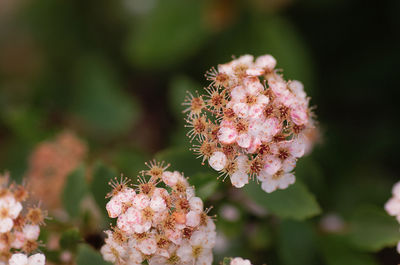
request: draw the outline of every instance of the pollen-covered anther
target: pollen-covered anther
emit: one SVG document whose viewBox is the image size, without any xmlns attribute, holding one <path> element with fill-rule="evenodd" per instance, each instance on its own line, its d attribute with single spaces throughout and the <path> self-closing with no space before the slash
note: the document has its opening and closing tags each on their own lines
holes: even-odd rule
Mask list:
<svg viewBox="0 0 400 265">
<path fill-rule="evenodd" d="M 249 126 L 247 121 L 243 119 L 237 119 L 239 120 L 235 123 L 235 127 L 239 135 L 240 134 L 247 133 L 248 129 Z"/>
<path fill-rule="evenodd" d="M 225 73 L 218 72 L 215 68 L 216 67 L 212 67 L 209 71 L 207 71 L 205 76 L 208 81 L 211 81 L 211 84 L 215 86 L 216 88 L 223 87 L 227 87 L 229 84 L 229 76 Z"/>
<path fill-rule="evenodd" d="M 190 117 L 191 116 L 195 115 L 199 115 L 202 111 L 205 106 L 206 106 L 202 96 L 199 96 L 197 92 L 197 97 L 195 97 L 189 92 L 187 92 L 188 94 L 185 99 L 184 103 L 181 104 L 188 107 L 183 111 L 184 113 L 189 112 Z"/>
<path fill-rule="evenodd" d="M 142 172 L 146 175 L 150 176 L 155 179 L 157 179 L 161 178 L 162 175 L 165 170 L 167 170 L 170 165 L 171 164 L 165 164 L 165 162 L 164 161 L 158 162 L 155 160 L 151 160 L 153 161 L 147 162 L 145 164 L 149 169 Z"/>
<path fill-rule="evenodd" d="M 283 149 L 279 149 L 277 157 L 278 155 L 279 159 L 284 160 L 286 160 L 290 155 L 289 151 L 287 149 L 281 148 Z"/>
<path fill-rule="evenodd" d="M 122 174 L 119 179 L 116 177 L 109 182 L 108 184 L 112 187 L 112 191 L 107 194 L 105 198 L 109 198 L 116 195 L 121 192 L 127 188 L 130 181 L 131 181 L 129 178 L 125 177 L 124 178 Z"/>
<path fill-rule="evenodd" d="M 26 217 L 27 221 L 35 225 L 43 225 L 44 223 L 44 221 L 47 216 L 47 211 L 41 209 L 40 206 L 35 206 L 37 207 L 28 208 L 28 213 L 27 211 Z"/>
<path fill-rule="evenodd" d="M 229 120 L 230 120 L 236 117 L 236 115 L 233 109 L 231 108 L 226 108 L 224 109 L 223 110 L 223 118 Z"/>
<path fill-rule="evenodd" d="M 197 137 L 202 140 L 203 140 L 208 131 L 208 123 L 205 115 L 200 115 L 202 116 L 196 116 L 189 118 L 188 118 L 186 127 L 187 127 L 191 128 L 187 135 L 191 140 L 191 141 L 195 138 Z"/>
<path fill-rule="evenodd" d="M 202 157 L 202 162 L 210 158 L 210 157 L 214 152 L 216 149 L 216 145 L 215 143 L 208 140 L 203 141 L 200 145 L 193 145 L 195 146 L 191 149 L 194 151 L 198 158 Z"/>
<path fill-rule="evenodd" d="M 146 207 L 146 208 L 142 210 L 142 218 L 146 221 L 151 221 L 154 215 L 154 211 L 149 207 Z"/>
<path fill-rule="evenodd" d="M 28 197 L 29 195 L 27 189 L 22 185 L 17 185 L 14 189 L 13 191 L 15 199 L 20 202 L 21 202 L 25 201 Z"/>
<path fill-rule="evenodd" d="M 259 175 L 259 174 L 263 168 L 264 165 L 262 159 L 260 157 L 256 157 L 250 161 L 249 162 L 249 172 L 250 176 L 254 176 L 252 177 Z"/>
</svg>

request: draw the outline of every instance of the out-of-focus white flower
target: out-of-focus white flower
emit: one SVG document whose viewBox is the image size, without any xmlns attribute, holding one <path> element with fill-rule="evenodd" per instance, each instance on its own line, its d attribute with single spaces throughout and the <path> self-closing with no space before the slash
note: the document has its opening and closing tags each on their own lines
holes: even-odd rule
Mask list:
<svg viewBox="0 0 400 265">
<path fill-rule="evenodd" d="M 230 265 L 252 265 L 250 261 L 247 259 L 245 259 L 238 257 L 234 258 L 233 258 L 230 263 Z"/>
<path fill-rule="evenodd" d="M 17 253 L 12 255 L 9 261 L 9 265 L 44 265 L 45 263 L 45 257 L 44 255 L 39 253 L 37 254 L 32 255 L 28 257 L 27 255 L 21 253 Z"/>
</svg>

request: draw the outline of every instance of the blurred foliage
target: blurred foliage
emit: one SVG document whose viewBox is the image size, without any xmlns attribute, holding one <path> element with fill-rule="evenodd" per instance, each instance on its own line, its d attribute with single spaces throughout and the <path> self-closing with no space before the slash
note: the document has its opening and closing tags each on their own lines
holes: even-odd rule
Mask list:
<svg viewBox="0 0 400 265">
<path fill-rule="evenodd" d="M 218 231 L 222 239 L 216 253 L 216 261 L 222 261 L 222 257 L 245 256 L 256 264 L 357 265 L 398 264 L 400 260 L 393 247 L 400 238 L 397 222 L 383 211 L 383 205 L 390 196 L 391 185 L 399 178 L 398 150 L 400 146 L 397 99 L 400 95 L 397 64 L 400 59 L 398 33 L 400 4 L 393 0 L 385 0 L 373 5 L 361 0 L 340 1 L 290 0 L 130 0 L 104 1 L 50 0 L 0 0 L 0 170 L 10 170 L 15 181 L 21 182 L 28 169 L 28 159 L 39 143 L 65 130 L 73 131 L 88 144 L 89 156 L 68 177 L 61 195 L 63 208 L 49 213 L 51 218 L 41 235 L 49 261 L 61 265 L 61 255 L 67 254 L 79 264 L 106 264 L 97 251 L 104 241 L 103 229 L 111 222 L 105 211 L 106 195 L 110 190 L 108 183 L 114 177 L 127 176 L 134 185 L 139 171 L 145 169 L 144 162 L 154 158 L 171 163 L 170 169 L 184 172 L 208 207 L 212 205 L 211 214 L 216 214 Z M 275 56 L 286 78 L 301 80 L 316 109 L 321 131 L 320 143 L 310 155 L 299 160 L 296 169 L 297 183 L 285 190 L 266 195 L 256 183 L 249 184 L 243 190 L 233 189 L 228 181 L 217 180 L 217 174 L 193 155 L 187 138 L 182 103 L 188 91 L 193 94 L 207 86 L 204 74 L 209 68 L 246 53 L 257 55 L 269 53 Z M 324 227 L 323 219 L 329 212 L 342 220 L 342 228 L 331 232 Z M 229 220 L 222 212 L 227 204 L 237 210 L 237 219 Z"/>
</svg>

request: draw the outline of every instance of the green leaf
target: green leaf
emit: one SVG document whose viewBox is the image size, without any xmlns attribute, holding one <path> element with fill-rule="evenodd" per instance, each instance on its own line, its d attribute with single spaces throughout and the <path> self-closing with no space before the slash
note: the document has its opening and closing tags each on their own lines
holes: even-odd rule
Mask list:
<svg viewBox="0 0 400 265">
<path fill-rule="evenodd" d="M 104 261 L 104 260 L 99 252 L 95 251 L 94 249 L 89 246 L 85 244 L 80 244 L 78 248 L 78 252 L 77 259 L 76 261 L 77 265 L 110 265 L 111 263 Z"/>
<path fill-rule="evenodd" d="M 74 252 L 75 252 L 78 245 L 78 243 L 82 242 L 83 239 L 82 238 L 78 229 L 74 228 L 72 228 L 62 233 L 60 241 L 60 245 L 62 249 L 66 250 L 70 250 Z"/>
<path fill-rule="evenodd" d="M 90 189 L 97 204 L 102 212 L 103 212 L 104 216 L 107 216 L 106 209 L 106 205 L 108 200 L 105 197 L 111 189 L 108 183 L 112 179 L 117 176 L 116 172 L 112 169 L 100 162 L 96 162 L 93 169 L 93 177 L 92 181 L 90 185 Z"/>
<path fill-rule="evenodd" d="M 249 248 L 256 251 L 264 251 L 270 247 L 274 240 L 273 241 L 273 236 L 270 228 L 266 222 L 259 222 L 261 223 L 257 223 L 251 224 L 254 226 L 252 230 L 253 231 L 244 232 L 246 235 L 249 242 Z M 243 231 L 243 227 L 240 229 Z M 234 233 L 237 234 L 237 231 Z"/>
<path fill-rule="evenodd" d="M 195 0 L 170 0 L 168 1 L 157 1 L 156 5 L 151 12 L 135 23 L 135 27 L 132 30 L 126 44 L 126 51 L 128 56 L 133 64 L 142 68 L 160 68 L 176 64 L 197 51 L 202 46 L 208 35 L 206 30 L 202 12 L 204 2 Z"/>
<path fill-rule="evenodd" d="M 250 183 L 244 187 L 246 194 L 258 204 L 272 213 L 277 215 L 282 218 L 289 218 L 297 220 L 303 220 L 319 214 L 321 210 L 313 194 L 311 194 L 305 185 L 297 179 L 295 183 L 284 190 L 278 190 L 268 194 L 261 189 L 260 185 L 255 182 Z"/>
<path fill-rule="evenodd" d="M 279 227 L 278 253 L 282 264 L 287 265 L 307 264 L 308 265 L 317 264 L 317 245 L 315 239 L 315 235 L 313 229 L 311 225 L 305 222 L 300 222 L 288 220 L 281 223 Z"/>
<path fill-rule="evenodd" d="M 64 207 L 68 213 L 71 217 L 75 217 L 79 214 L 80 208 L 80 203 L 87 191 L 87 185 L 85 175 L 85 168 L 82 166 L 80 166 L 68 176 L 65 187 L 63 191 L 62 199 Z"/>
<path fill-rule="evenodd" d="M 370 251 L 377 251 L 385 247 L 390 247 L 396 245 L 400 238 L 399 226 L 395 218 L 388 215 L 384 212 L 384 210 L 375 206 L 363 206 L 356 211 L 351 219 L 350 224 L 351 229 L 349 237 L 353 244 L 362 249 Z"/>
<path fill-rule="evenodd" d="M 350 245 L 346 237 L 338 235 L 326 235 L 321 238 L 320 243 L 322 250 L 324 259 L 327 265 L 378 265 L 378 264 L 371 255 L 357 251 Z"/>
<path fill-rule="evenodd" d="M 139 109 L 134 97 L 126 94 L 122 89 L 122 85 L 117 74 L 112 65 L 100 57 L 93 56 L 85 58 L 80 62 L 76 72 L 76 81 L 73 98 L 72 112 L 85 128 L 95 135 L 102 137 L 112 137 L 128 131 L 138 116 Z"/>
</svg>

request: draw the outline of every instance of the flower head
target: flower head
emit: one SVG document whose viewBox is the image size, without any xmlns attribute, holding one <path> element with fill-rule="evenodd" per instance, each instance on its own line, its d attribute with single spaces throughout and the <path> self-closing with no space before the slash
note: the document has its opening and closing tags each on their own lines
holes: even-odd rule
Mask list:
<svg viewBox="0 0 400 265">
<path fill-rule="evenodd" d="M 228 63 L 219 65 L 218 69 L 212 68 L 206 75 L 211 82 L 210 86 L 205 88 L 205 94 L 190 95 L 186 99 L 184 105 L 191 107 L 184 110 L 189 113 L 186 120 L 190 129 L 188 136 L 192 141 L 197 140 L 193 147 L 193 151 L 214 169 L 222 174 L 230 177 L 232 185 L 239 188 L 247 184 L 250 178 L 255 178 L 262 182 L 262 188 L 267 192 L 286 188 L 295 181 L 293 172 L 297 160 L 310 150 L 313 143 L 309 135 L 314 127 L 313 115 L 309 107 L 309 102 L 302 84 L 298 81 L 285 81 L 275 68 L 276 60 L 270 55 L 259 56 L 255 61 L 252 55 L 244 55 Z"/>
<path fill-rule="evenodd" d="M 215 244 L 216 235 L 214 222 L 211 217 L 207 215 L 208 211 L 204 210 L 202 200 L 195 196 L 194 188 L 189 186 L 187 179 L 178 171 L 167 171 L 168 165 L 154 161 L 146 165 L 150 168 L 142 171 L 136 187 L 128 186 L 126 181 L 122 179 L 120 182 L 112 182 L 113 190 L 109 195 L 110 199 L 106 206 L 110 218 L 117 218 L 116 225 L 112 230 L 106 231 L 107 237 L 101 251 L 104 259 L 115 264 L 140 264 L 145 260 L 150 264 L 198 264 L 206 265 L 212 263 L 212 249 Z M 116 193 L 115 187 L 120 187 Z"/>
<path fill-rule="evenodd" d="M 4 264 L 17 265 L 45 265 L 45 258 L 43 254 L 37 254 L 29 256 L 25 255 L 35 251 L 39 245 L 38 240 L 40 232 L 39 225 L 43 224 L 46 213 L 38 207 L 30 207 L 24 212 L 22 202 L 28 198 L 29 193 L 23 185 L 9 184 L 9 177 L 7 173 L 3 175 L 0 173 L 0 260 L 0 264 Z M 24 254 L 18 252 L 24 252 Z"/>
</svg>

